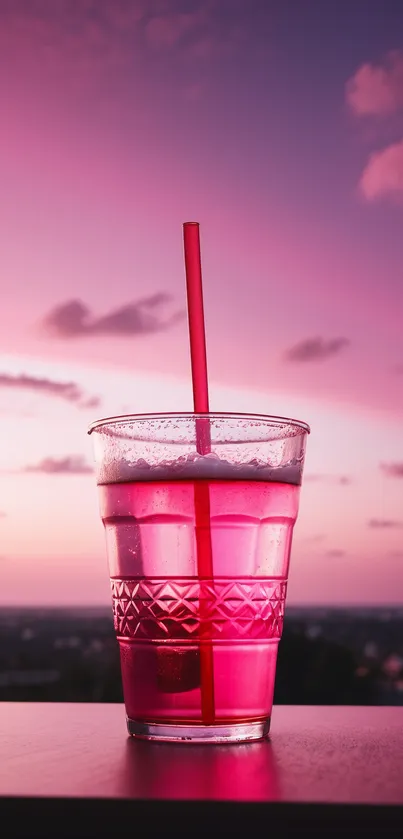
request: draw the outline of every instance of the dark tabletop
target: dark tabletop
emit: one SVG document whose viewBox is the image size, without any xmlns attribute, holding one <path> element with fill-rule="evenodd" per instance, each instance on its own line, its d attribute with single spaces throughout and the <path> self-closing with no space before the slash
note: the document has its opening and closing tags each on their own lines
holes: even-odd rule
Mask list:
<svg viewBox="0 0 403 839">
<path fill-rule="evenodd" d="M 375 831 L 377 835 L 396 826 L 403 837 L 403 707 L 337 707 L 277 706 L 273 713 L 270 741 L 228 746 L 140 743 L 127 738 L 123 705 L 100 704 L 0 703 L 0 825 L 11 819 L 10 830 L 1 836 L 119 836 L 132 824 L 131 835 L 138 832 L 135 819 L 146 819 L 150 835 L 184 835 L 190 819 L 205 827 L 219 819 L 232 823 L 232 835 L 263 823 L 275 827 L 277 836 L 281 825 L 288 824 L 286 835 L 325 824 L 327 829 L 341 830 L 347 824 Z"/>
</svg>

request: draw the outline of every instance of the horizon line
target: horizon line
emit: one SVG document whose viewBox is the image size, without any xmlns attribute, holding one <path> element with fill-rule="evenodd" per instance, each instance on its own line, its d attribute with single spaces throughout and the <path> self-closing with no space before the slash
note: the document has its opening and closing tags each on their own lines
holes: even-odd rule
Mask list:
<svg viewBox="0 0 403 839">
<path fill-rule="evenodd" d="M 294 609 L 302 609 L 306 610 L 321 609 L 331 609 L 335 610 L 352 609 L 375 609 L 379 610 L 390 609 L 403 609 L 403 601 L 400 603 L 356 603 L 346 604 L 338 603 L 334 604 L 322 603 L 302 604 L 294 603 L 285 606 L 285 610 Z M 69 611 L 103 609 L 101 610 L 109 611 L 113 619 L 112 609 L 109 604 L 56 604 L 52 605 L 48 604 L 0 604 L 0 612 L 6 610 L 62 610 Z"/>
</svg>

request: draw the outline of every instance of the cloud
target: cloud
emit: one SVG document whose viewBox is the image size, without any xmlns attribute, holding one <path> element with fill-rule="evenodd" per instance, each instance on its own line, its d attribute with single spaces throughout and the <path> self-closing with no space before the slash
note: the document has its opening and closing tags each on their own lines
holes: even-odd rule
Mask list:
<svg viewBox="0 0 403 839">
<path fill-rule="evenodd" d="M 64 100 L 85 101 L 101 95 L 114 101 L 123 99 L 122 90 L 122 77 L 127 78 L 128 73 L 134 73 L 143 36 L 142 23 L 150 4 L 150 0 L 17 0 L 3 0 L 0 4 L 0 54 L 8 71 L 11 90 L 13 78 L 22 79 L 25 90 L 37 95 L 40 90 L 45 99 L 52 95 Z"/>
<path fill-rule="evenodd" d="M 344 486 L 350 485 L 352 482 L 350 477 L 344 475 L 340 476 L 329 475 L 317 473 L 309 473 L 304 476 L 304 482 L 321 482 L 330 484 L 334 484 Z"/>
<path fill-rule="evenodd" d="M 403 559 L 403 551 L 399 550 L 395 550 L 388 553 L 389 558 L 396 559 Z"/>
<path fill-rule="evenodd" d="M 392 371 L 394 374 L 399 376 L 403 375 L 403 364 L 400 363 L 393 366 Z"/>
<path fill-rule="evenodd" d="M 184 36 L 195 30 L 199 29 L 206 19 L 205 10 L 201 9 L 186 13 L 176 12 L 165 14 L 160 14 L 153 17 L 147 22 L 144 29 L 147 42 L 153 47 L 158 49 L 163 48 L 171 48 L 181 41 Z"/>
<path fill-rule="evenodd" d="M 360 179 L 359 187 L 364 197 L 369 201 L 373 201 L 377 199 L 386 197 L 398 199 L 403 198 L 403 140 L 390 145 L 382 150 L 374 152 L 370 157 Z"/>
<path fill-rule="evenodd" d="M 245 4 L 245 0 L 193 0 L 187 3 L 182 0 L 169 0 L 158 9 L 147 11 L 148 17 L 143 20 L 141 27 L 145 43 L 154 57 L 160 54 L 167 60 L 172 54 L 176 61 L 181 60 L 183 68 L 183 96 L 189 101 L 197 101 L 210 86 L 212 76 L 204 71 L 215 62 L 219 62 L 221 71 L 224 62 L 232 59 L 242 50 L 246 55 L 245 46 L 249 38 L 254 55 L 259 48 L 256 38 L 256 29 L 260 35 L 260 48 L 267 49 L 267 40 L 265 36 L 267 28 L 267 10 L 258 3 Z"/>
<path fill-rule="evenodd" d="M 75 382 L 61 382 L 52 380 L 45 378 L 41 378 L 25 374 L 13 375 L 5 373 L 0 373 L 0 388 L 11 388 L 23 390 L 27 390 L 63 399 L 76 405 L 81 408 L 94 408 L 100 406 L 100 398 L 88 396 Z"/>
<path fill-rule="evenodd" d="M 313 543 L 319 543 L 324 541 L 326 537 L 326 535 L 322 533 L 318 533 L 305 537 L 304 541 L 306 542 Z"/>
<path fill-rule="evenodd" d="M 245 15 L 243 0 L 239 4 L 234 0 L 203 0 L 195 4 L 193 10 L 184 10 L 183 4 L 171 2 L 169 10 L 162 10 L 150 16 L 144 26 L 145 41 L 153 50 L 166 51 L 179 47 L 184 56 L 192 60 L 199 59 L 203 61 L 232 52 L 240 43 L 250 20 L 253 16 L 249 14 Z"/>
<path fill-rule="evenodd" d="M 403 479 L 403 461 L 399 461 L 401 462 L 383 463 L 380 464 L 380 468 L 383 473 L 389 477 Z"/>
<path fill-rule="evenodd" d="M 42 323 L 43 328 L 50 334 L 59 338 L 77 338 L 91 335 L 96 336 L 125 336 L 144 335 L 162 331 L 169 328 L 184 317 L 184 312 L 178 311 L 168 316 L 163 316 L 162 311 L 166 304 L 170 302 L 171 298 L 167 293 L 160 292 L 114 310 L 105 315 L 97 318 L 93 316 L 87 306 L 81 300 L 72 300 L 55 307 L 45 317 Z"/>
<path fill-rule="evenodd" d="M 258 2 L 245 5 L 245 0 L 4 0 L 0 1 L 0 53 L 11 80 L 15 77 L 22 81 L 24 90 L 40 94 L 49 102 L 52 95 L 64 103 L 73 100 L 75 108 L 78 102 L 107 105 L 115 116 L 127 111 L 127 86 L 138 88 L 131 98 L 141 102 L 147 99 L 147 72 L 144 76 L 144 59 L 154 61 L 162 56 L 167 65 L 170 60 L 183 62 L 180 89 L 201 80 L 195 77 L 215 60 L 221 63 L 226 56 L 233 56 L 247 36 L 256 45 L 255 27 L 257 19 L 261 39 L 266 44 L 267 12 Z"/>
<path fill-rule="evenodd" d="M 284 356 L 285 361 L 290 362 L 298 362 L 296 363 L 321 361 L 337 354 L 345 347 L 349 345 L 350 341 L 344 337 L 339 337 L 327 340 L 319 336 L 303 340 L 292 347 L 285 351 Z"/>
<path fill-rule="evenodd" d="M 6 518 L 7 516 L 7 515 L 4 511 L 0 510 L 0 519 Z"/>
<path fill-rule="evenodd" d="M 331 549 L 326 552 L 326 556 L 330 558 L 340 558 L 344 557 L 346 553 L 344 550 L 338 549 Z"/>
<path fill-rule="evenodd" d="M 346 101 L 353 114 L 358 117 L 374 116 L 379 117 L 386 117 L 403 109 L 403 51 L 390 51 L 382 64 L 365 63 L 360 67 L 352 78 L 348 80 L 346 87 Z"/>
<path fill-rule="evenodd" d="M 368 521 L 368 527 L 374 529 L 399 529 L 403 527 L 403 521 L 397 520 L 385 519 L 373 518 Z"/>
<path fill-rule="evenodd" d="M 359 117 L 388 117 L 403 112 L 403 50 L 395 50 L 388 53 L 382 64 L 363 64 L 346 84 L 346 100 L 352 112 Z M 359 182 L 359 190 L 366 200 L 371 201 L 384 198 L 403 199 L 403 139 L 373 152 L 370 156 Z"/>
<path fill-rule="evenodd" d="M 75 475 L 90 474 L 94 471 L 91 466 L 85 462 L 84 458 L 80 455 L 72 455 L 64 458 L 57 458 L 49 457 L 44 459 L 35 465 L 29 465 L 21 471 L 28 473 L 38 473 L 50 475 L 71 474 Z"/>
</svg>

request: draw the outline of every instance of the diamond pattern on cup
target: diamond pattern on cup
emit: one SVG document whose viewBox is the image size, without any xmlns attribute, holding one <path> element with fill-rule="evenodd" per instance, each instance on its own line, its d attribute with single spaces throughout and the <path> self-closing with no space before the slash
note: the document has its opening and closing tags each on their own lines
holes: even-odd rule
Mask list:
<svg viewBox="0 0 403 839">
<path fill-rule="evenodd" d="M 115 578 L 111 580 L 115 632 L 120 638 L 135 639 L 145 641 L 170 641 L 193 642 L 205 638 L 211 640 L 275 640 L 281 638 L 287 580 L 271 579 L 217 579 L 213 581 L 197 581 L 186 579 L 173 579 L 166 581 L 151 578 L 147 579 L 120 580 Z"/>
</svg>

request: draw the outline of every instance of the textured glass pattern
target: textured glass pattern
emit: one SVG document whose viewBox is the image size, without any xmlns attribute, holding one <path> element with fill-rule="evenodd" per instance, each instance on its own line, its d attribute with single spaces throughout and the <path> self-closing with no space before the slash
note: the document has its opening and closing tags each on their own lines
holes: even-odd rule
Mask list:
<svg viewBox="0 0 403 839">
<path fill-rule="evenodd" d="M 119 637 L 143 640 L 188 640 L 193 642 L 198 639 L 233 640 L 279 639 L 282 633 L 286 587 L 286 581 L 267 579 L 221 579 L 212 581 L 182 579 L 163 580 L 157 579 L 111 580 L 115 630 Z"/>
</svg>

